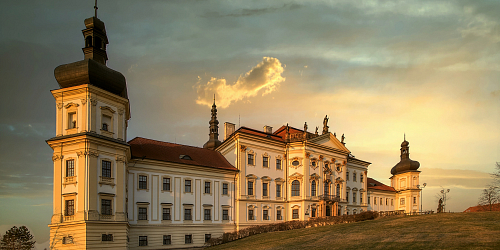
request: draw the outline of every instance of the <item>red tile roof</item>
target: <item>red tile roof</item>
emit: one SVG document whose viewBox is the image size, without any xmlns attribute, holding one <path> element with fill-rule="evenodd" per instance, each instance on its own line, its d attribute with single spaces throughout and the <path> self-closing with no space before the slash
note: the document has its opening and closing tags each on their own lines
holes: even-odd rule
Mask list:
<svg viewBox="0 0 500 250">
<path fill-rule="evenodd" d="M 368 177 L 367 180 L 367 188 L 370 189 L 385 191 L 396 192 L 396 190 L 392 187 L 386 185 L 373 179 Z"/>
<path fill-rule="evenodd" d="M 212 168 L 229 170 L 234 171 L 239 171 L 235 167 L 230 164 L 219 152 L 212 150 L 202 148 L 171 143 L 154 140 L 138 137 L 137 137 L 128 142 L 131 148 L 131 159 L 146 159 L 178 163 Z M 188 155 L 191 159 L 180 159 L 181 155 Z"/>
<path fill-rule="evenodd" d="M 491 209 L 490 211 L 490 205 L 486 205 L 470 207 L 463 212 L 475 212 L 492 211 L 500 211 L 500 203 L 495 203 L 497 204 L 492 204 Z"/>
</svg>

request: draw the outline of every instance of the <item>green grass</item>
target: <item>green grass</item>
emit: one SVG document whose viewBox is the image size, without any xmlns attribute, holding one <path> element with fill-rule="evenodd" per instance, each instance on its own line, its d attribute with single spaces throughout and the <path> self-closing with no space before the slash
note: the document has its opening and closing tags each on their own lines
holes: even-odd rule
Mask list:
<svg viewBox="0 0 500 250">
<path fill-rule="evenodd" d="M 279 232 L 267 233 L 256 235 L 207 249 L 250 249 L 254 250 L 265 249 L 400 249 L 500 249 L 500 212 L 479 212 L 473 213 L 438 214 L 416 216 L 381 218 L 375 220 L 344 224 Z"/>
</svg>

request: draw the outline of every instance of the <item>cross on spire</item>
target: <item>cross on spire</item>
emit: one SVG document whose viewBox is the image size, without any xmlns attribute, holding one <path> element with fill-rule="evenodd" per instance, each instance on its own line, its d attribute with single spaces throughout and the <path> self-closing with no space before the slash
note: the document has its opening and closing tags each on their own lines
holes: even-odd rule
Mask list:
<svg viewBox="0 0 500 250">
<path fill-rule="evenodd" d="M 95 14 L 96 19 L 97 17 L 97 11 L 98 9 L 97 4 L 97 0 L 95 0 L 95 6 L 94 4 Z"/>
</svg>

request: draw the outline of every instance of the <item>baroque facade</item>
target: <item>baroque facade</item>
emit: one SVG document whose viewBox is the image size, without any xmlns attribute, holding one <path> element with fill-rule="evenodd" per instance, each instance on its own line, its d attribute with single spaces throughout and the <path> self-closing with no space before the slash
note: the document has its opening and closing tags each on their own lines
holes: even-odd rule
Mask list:
<svg viewBox="0 0 500 250">
<path fill-rule="evenodd" d="M 56 136 L 46 141 L 53 150 L 54 173 L 53 212 L 50 225 L 50 245 L 56 249 L 164 249 L 202 246 L 207 239 L 248 226 L 294 220 L 306 220 L 312 217 L 334 216 L 359 213 L 367 210 L 386 211 L 403 210 L 408 213 L 418 210 L 419 192 L 419 163 L 409 159 L 409 146 L 406 139 L 401 146 L 401 161 L 393 168 L 390 187 L 367 177 L 369 162 L 354 157 L 346 147 L 343 134 L 340 140 L 328 130 L 328 117 L 324 119 L 322 132 L 308 132 L 306 123 L 302 130 L 285 124 L 275 131 L 269 125 L 260 130 L 244 127 L 236 128 L 234 124 L 224 123 L 224 140 L 220 141 L 215 99 L 212 107 L 208 141 L 201 148 L 137 137 L 127 142 L 128 121 L 131 116 L 125 76 L 106 66 L 108 41 L 104 24 L 95 16 L 85 20 L 83 60 L 57 67 L 53 73 L 61 88 L 52 91 L 56 104 Z"/>
</svg>

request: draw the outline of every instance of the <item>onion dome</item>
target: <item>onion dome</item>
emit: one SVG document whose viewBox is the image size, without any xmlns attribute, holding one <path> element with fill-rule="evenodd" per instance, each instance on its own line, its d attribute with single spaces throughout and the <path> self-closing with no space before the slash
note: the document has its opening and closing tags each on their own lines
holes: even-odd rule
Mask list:
<svg viewBox="0 0 500 250">
<path fill-rule="evenodd" d="M 128 98 L 125 77 L 119 72 L 111 69 L 106 66 L 106 62 L 108 59 L 106 51 L 106 46 L 108 42 L 104 23 L 95 16 L 86 19 L 84 22 L 86 27 L 82 32 L 85 40 L 85 47 L 82 49 L 84 54 L 84 60 L 58 66 L 54 71 L 54 75 L 61 88 L 65 88 L 88 84 L 95 86 L 125 98 Z"/>
<path fill-rule="evenodd" d="M 404 140 L 402 144 L 401 145 L 401 158 L 400 162 L 395 165 L 391 170 L 391 174 L 394 175 L 409 171 L 416 171 L 420 167 L 420 163 L 417 161 L 411 160 L 409 157 L 409 142 L 405 140 Z"/>
</svg>

